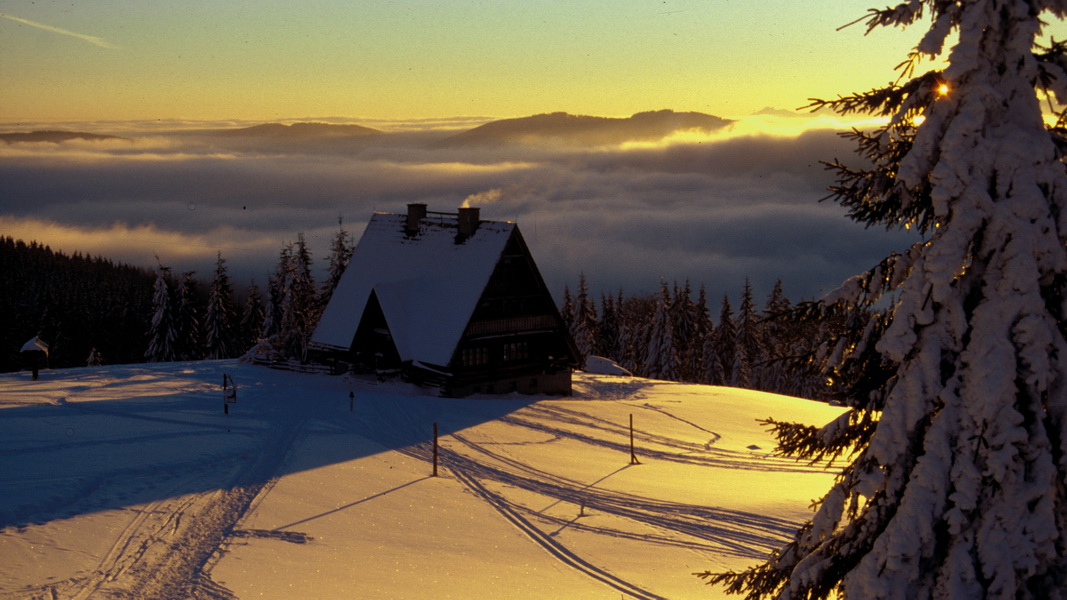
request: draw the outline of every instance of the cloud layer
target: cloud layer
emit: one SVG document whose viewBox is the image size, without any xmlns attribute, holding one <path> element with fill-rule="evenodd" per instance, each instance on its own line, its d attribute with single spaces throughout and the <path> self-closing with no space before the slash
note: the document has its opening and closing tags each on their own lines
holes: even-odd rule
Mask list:
<svg viewBox="0 0 1067 600">
<path fill-rule="evenodd" d="M 443 147 L 435 142 L 449 133 L 435 128 L 383 127 L 391 133 L 371 139 L 261 140 L 225 138 L 194 129 L 143 131 L 124 123 L 120 134 L 133 140 L 0 145 L 0 234 L 41 241 L 63 251 L 99 254 L 150 267 L 158 259 L 175 269 L 209 274 L 216 252 L 221 252 L 238 281 L 264 281 L 282 245 L 302 231 L 322 263 L 340 217 L 357 239 L 372 211 L 402 212 L 407 202 L 426 202 L 432 210 L 453 210 L 464 203 L 482 207 L 483 219 L 517 220 L 547 281 L 556 294 L 583 271 L 595 292 L 649 292 L 663 281 L 690 280 L 694 287 L 705 285 L 713 301 L 726 292 L 734 298 L 747 277 L 762 297 L 779 278 L 793 299 L 816 297 L 914 239 L 905 233 L 868 230 L 847 220 L 838 206 L 819 202 L 831 180 L 818 161 L 849 157 L 852 149 L 829 129 L 804 130 L 794 124 L 789 135 L 756 134 L 743 123 L 721 133 L 679 135 L 661 142 L 600 147 L 498 146 Z"/>
</svg>

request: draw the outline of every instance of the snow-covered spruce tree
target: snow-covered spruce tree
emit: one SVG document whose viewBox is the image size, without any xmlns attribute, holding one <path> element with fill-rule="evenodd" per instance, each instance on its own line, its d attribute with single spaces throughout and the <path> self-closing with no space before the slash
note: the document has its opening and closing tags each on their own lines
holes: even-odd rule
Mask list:
<svg viewBox="0 0 1067 600">
<path fill-rule="evenodd" d="M 664 281 L 655 305 L 655 310 L 652 320 L 648 342 L 644 349 L 644 358 L 641 369 L 642 375 L 649 378 L 673 381 L 678 379 L 678 363 L 672 318 L 670 314 L 671 300 L 671 294 Z"/>
<path fill-rule="evenodd" d="M 238 352 L 238 345 L 236 327 L 236 311 L 232 287 L 224 260 L 219 252 L 217 257 L 216 268 L 210 289 L 204 322 L 205 355 L 206 359 L 221 359 L 236 356 Z"/>
<path fill-rule="evenodd" d="M 713 342 L 713 326 L 707 306 L 706 288 L 702 285 L 699 290 L 697 302 L 693 304 L 694 316 L 695 321 L 690 334 L 689 351 L 686 360 L 688 370 L 692 381 L 700 383 L 708 383 L 706 376 L 708 372 L 706 361 L 708 357 L 708 352 Z"/>
<path fill-rule="evenodd" d="M 328 303 L 343 273 L 347 266 L 354 251 L 353 243 L 350 234 L 343 228 L 343 218 L 339 216 L 338 221 L 339 229 L 332 242 L 328 261 L 327 276 L 322 285 L 319 302 L 320 306 L 324 308 Z"/>
<path fill-rule="evenodd" d="M 311 256 L 301 232 L 294 247 L 291 243 L 287 249 L 289 258 L 287 265 L 285 257 L 287 253 L 284 249 L 279 269 L 284 273 L 283 293 L 281 298 L 280 341 L 280 348 L 286 358 L 304 360 L 306 348 L 318 316 L 318 306 L 311 266 Z"/>
<path fill-rule="evenodd" d="M 677 374 L 678 380 L 691 382 L 695 380 L 694 360 L 692 350 L 694 346 L 697 322 L 696 306 L 692 299 L 692 290 L 688 278 L 681 288 L 675 282 L 669 313 L 671 317 L 673 330 L 673 336 L 678 364 Z"/>
<path fill-rule="evenodd" d="M 720 311 L 719 322 L 714 335 L 715 339 L 714 352 L 719 368 L 719 380 L 711 382 L 715 385 L 721 385 L 728 386 L 733 385 L 734 378 L 733 367 L 735 361 L 736 347 L 736 332 L 732 308 L 727 295 L 724 294 Z"/>
<path fill-rule="evenodd" d="M 587 283 L 583 272 L 579 277 L 578 291 L 574 303 L 574 321 L 572 329 L 574 341 L 582 355 L 579 359 L 583 360 L 594 352 L 597 342 L 597 317 L 595 303 L 590 299 Z"/>
<path fill-rule="evenodd" d="M 749 597 L 824 598 L 836 591 L 846 598 L 1049 598 L 1067 598 L 1067 341 L 1065 335 L 1067 268 L 1067 172 L 1063 163 L 1064 130 L 1045 125 L 1037 91 L 1049 91 L 1061 105 L 1067 100 L 1067 45 L 1038 46 L 1043 16 L 1067 17 L 1067 2 L 1050 0 L 914 1 L 868 14 L 867 27 L 910 25 L 929 15 L 932 25 L 904 66 L 901 79 L 888 87 L 813 105 L 886 116 L 891 120 L 882 130 L 852 135 L 873 166 L 859 171 L 837 164 L 838 184 L 831 193 L 860 223 L 919 227 L 929 238 L 850 281 L 826 300 L 844 308 L 869 306 L 890 292 L 898 301 L 837 354 L 867 366 L 853 378 L 852 410 L 822 429 L 775 423 L 782 449 L 810 459 L 835 458 L 850 453 L 851 461 L 796 538 L 766 563 L 741 573 L 701 574 Z M 947 37 L 958 35 L 944 70 L 913 76 L 919 58 L 940 56 Z"/>
<path fill-rule="evenodd" d="M 784 317 L 792 306 L 784 292 L 781 280 L 777 280 L 768 299 L 761 316 L 764 351 L 764 361 L 760 368 L 760 376 L 761 390 L 782 394 L 795 394 L 799 386 L 795 385 L 797 379 L 796 374 L 790 372 L 787 358 L 794 354 L 794 345 L 789 326 Z"/>
<path fill-rule="evenodd" d="M 259 334 L 259 339 L 270 339 L 278 334 L 280 318 L 280 299 L 282 295 L 281 283 L 274 274 L 268 276 L 267 291 L 267 297 L 264 303 L 264 313 Z"/>
<path fill-rule="evenodd" d="M 598 335 L 596 352 L 598 355 L 618 360 L 619 352 L 619 324 L 618 309 L 613 295 L 601 294 L 601 308 L 597 327 Z"/>
<path fill-rule="evenodd" d="M 248 294 L 240 316 L 239 325 L 239 338 L 242 351 L 246 351 L 255 345 L 260 336 L 265 318 L 264 303 L 258 286 L 253 282 L 248 289 Z"/>
<path fill-rule="evenodd" d="M 572 294 L 565 283 L 562 294 L 562 303 L 560 307 L 560 314 L 563 321 L 571 333 L 573 338 L 574 332 L 574 326 L 576 318 L 575 313 L 575 307 Z"/>
<path fill-rule="evenodd" d="M 639 349 L 644 347 L 646 320 L 642 320 L 637 316 L 639 300 L 633 297 L 625 298 L 620 288 L 616 302 L 618 332 L 617 353 L 613 358 L 622 366 L 633 373 L 638 374 L 640 370 L 640 362 Z"/>
<path fill-rule="evenodd" d="M 167 277 L 169 269 L 160 265 L 157 271 L 157 276 L 153 286 L 152 313 L 148 335 L 148 347 L 145 353 L 145 359 L 149 362 L 168 362 L 176 360 L 176 351 L 175 347 L 177 336 L 171 305 L 171 295 Z"/>
<path fill-rule="evenodd" d="M 761 381 L 761 372 L 760 368 L 763 356 L 763 346 L 761 329 L 750 282 L 746 279 L 743 287 L 741 301 L 735 322 L 735 351 L 732 372 L 733 377 L 731 385 L 735 387 L 754 389 L 760 389 Z"/>
<path fill-rule="evenodd" d="M 717 351 L 718 345 L 717 341 L 718 327 L 712 327 L 704 341 L 702 356 L 703 374 L 700 382 L 709 385 L 723 385 L 724 377 L 724 370 Z"/>
<path fill-rule="evenodd" d="M 200 305 L 199 293 L 193 271 L 183 273 L 181 281 L 178 285 L 174 322 L 174 326 L 176 334 L 175 343 L 176 361 L 200 360 L 203 356 L 200 342 L 201 338 Z"/>
</svg>

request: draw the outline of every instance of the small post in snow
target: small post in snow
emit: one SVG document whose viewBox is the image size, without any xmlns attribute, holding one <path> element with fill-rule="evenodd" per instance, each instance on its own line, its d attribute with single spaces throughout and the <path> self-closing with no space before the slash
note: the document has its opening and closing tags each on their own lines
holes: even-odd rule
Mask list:
<svg viewBox="0 0 1067 600">
<path fill-rule="evenodd" d="M 438 477 L 438 423 L 434 421 L 433 428 L 433 477 Z"/>
<path fill-rule="evenodd" d="M 349 395 L 350 403 L 350 412 L 353 412 L 354 408 L 354 391 L 350 391 Z"/>
<path fill-rule="evenodd" d="M 236 385 L 233 381 L 232 376 L 225 374 L 224 373 L 222 386 L 224 399 L 224 416 L 229 414 L 228 406 L 232 403 L 236 403 Z"/>
<path fill-rule="evenodd" d="M 634 442 L 633 417 L 632 412 L 629 416 L 630 426 L 630 455 L 631 453 L 630 464 L 633 465 L 640 464 L 636 456 Z"/>
</svg>

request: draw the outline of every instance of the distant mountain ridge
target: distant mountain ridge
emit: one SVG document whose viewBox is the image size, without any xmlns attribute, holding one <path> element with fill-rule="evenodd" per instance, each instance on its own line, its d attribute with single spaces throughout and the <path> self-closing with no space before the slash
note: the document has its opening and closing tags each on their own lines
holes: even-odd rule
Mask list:
<svg viewBox="0 0 1067 600">
<path fill-rule="evenodd" d="M 118 136 L 69 131 L 51 130 L 40 130 L 42 131 L 0 133 L 0 141 L 7 143 L 27 143 L 40 142 L 59 143 L 75 139 L 91 141 L 114 140 L 131 141 L 127 138 Z"/>
<path fill-rule="evenodd" d="M 280 123 L 268 123 L 242 128 L 213 131 L 215 135 L 230 137 L 267 138 L 282 139 L 315 139 L 379 135 L 384 132 L 375 129 L 353 124 L 333 124 L 318 122 L 300 122 L 287 125 Z"/>
<path fill-rule="evenodd" d="M 676 112 L 671 109 L 637 113 L 627 118 L 620 118 L 574 115 L 564 112 L 548 113 L 525 117 L 493 121 L 443 140 L 442 145 L 497 144 L 559 142 L 582 145 L 605 145 L 618 144 L 630 141 L 652 141 L 664 138 L 676 132 L 690 130 L 713 131 L 731 124 L 732 120 L 697 112 Z"/>
</svg>

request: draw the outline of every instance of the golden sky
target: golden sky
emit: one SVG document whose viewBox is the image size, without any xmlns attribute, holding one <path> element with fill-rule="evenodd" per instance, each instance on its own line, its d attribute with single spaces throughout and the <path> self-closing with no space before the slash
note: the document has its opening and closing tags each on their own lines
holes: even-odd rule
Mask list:
<svg viewBox="0 0 1067 600">
<path fill-rule="evenodd" d="M 600 290 L 656 291 L 660 281 L 690 279 L 716 299 L 750 281 L 761 296 L 780 278 L 792 298 L 815 297 L 915 240 L 912 233 L 870 231 L 847 220 L 833 203 L 819 203 L 832 179 L 818 161 L 852 156 L 852 146 L 833 133 L 851 125 L 822 114 L 808 120 L 757 110 L 801 108 L 811 96 L 829 98 L 886 85 L 927 26 L 866 34 L 863 24 L 837 30 L 885 1 L 857 0 L 496 0 L 175 0 L 0 1 L 0 132 L 53 127 L 123 135 L 125 140 L 0 145 L 0 233 L 149 267 L 159 261 L 179 271 L 210 272 L 220 252 L 241 281 L 263 281 L 284 241 L 304 232 L 317 257 L 325 257 L 340 218 L 357 235 L 374 210 L 396 211 L 415 199 L 447 211 L 468 200 L 481 204 L 485 218 L 519 221 L 554 291 L 583 273 Z M 490 119 L 554 112 L 618 117 L 659 109 L 702 112 L 739 120 L 721 130 L 594 148 L 561 145 L 458 148 L 431 143 Z M 212 136 L 209 130 L 270 121 L 323 120 L 346 119 L 391 132 L 373 141 L 265 142 Z"/>
<path fill-rule="evenodd" d="M 771 106 L 793 110 L 812 96 L 827 97 L 884 84 L 893 78 L 893 69 L 917 39 L 921 31 L 880 31 L 866 37 L 863 25 L 835 30 L 865 13 L 871 0 L 800 2 L 793 0 L 567 0 L 563 1 L 387 0 L 250 0 L 206 1 L 115 0 L 90 2 L 0 1 L 0 123 L 83 120 L 222 119 L 267 120 L 336 117 L 379 119 L 412 119 L 464 115 L 507 117 L 555 111 L 613 116 L 666 108 L 738 117 Z"/>
</svg>

